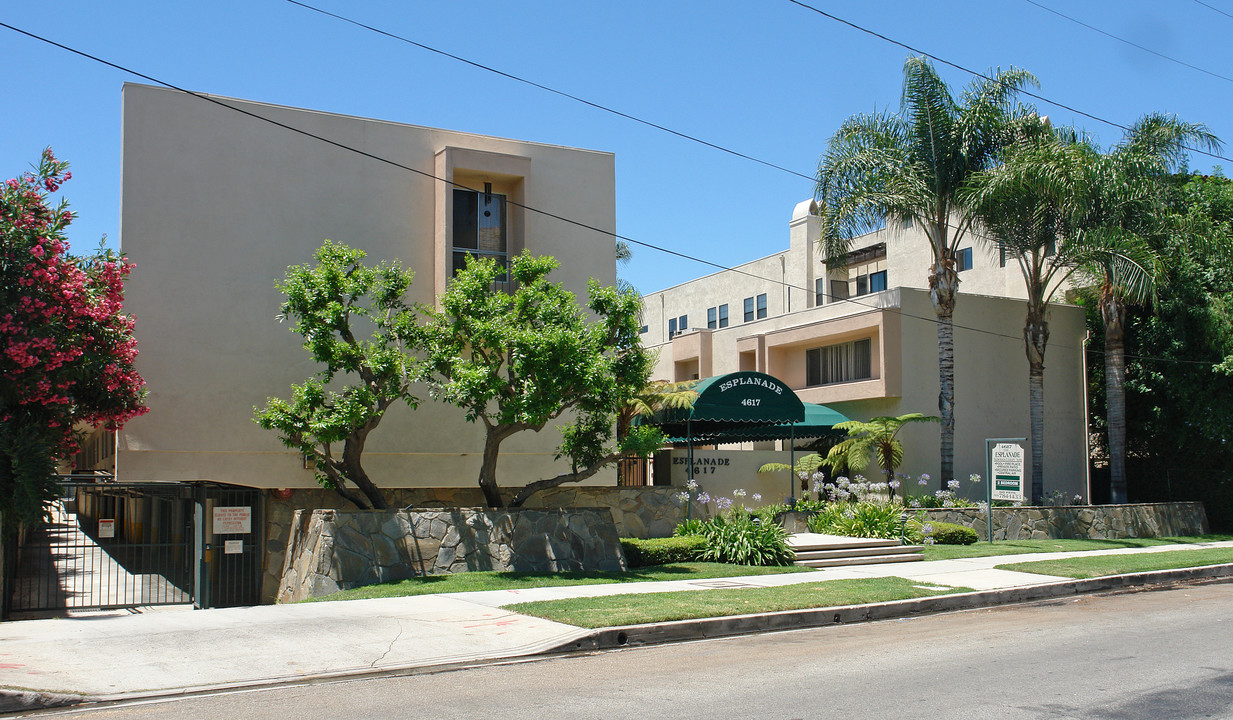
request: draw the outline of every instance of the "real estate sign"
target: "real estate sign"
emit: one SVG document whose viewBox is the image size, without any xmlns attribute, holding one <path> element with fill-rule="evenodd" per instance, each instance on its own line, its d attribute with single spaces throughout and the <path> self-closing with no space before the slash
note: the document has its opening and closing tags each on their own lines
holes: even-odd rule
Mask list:
<svg viewBox="0 0 1233 720">
<path fill-rule="evenodd" d="M 1020 445 L 1012 443 L 998 443 L 993 446 L 990 459 L 992 500 L 1024 501 L 1024 450 Z"/>
</svg>

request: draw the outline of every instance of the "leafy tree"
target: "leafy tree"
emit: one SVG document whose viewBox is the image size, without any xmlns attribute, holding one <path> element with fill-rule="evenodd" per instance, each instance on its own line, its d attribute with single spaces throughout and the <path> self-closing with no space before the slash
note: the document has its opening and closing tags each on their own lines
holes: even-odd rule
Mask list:
<svg viewBox="0 0 1233 720">
<path fill-rule="evenodd" d="M 365 252 L 328 240 L 315 252 L 316 265 L 289 266 L 285 280 L 275 285 L 286 297 L 280 318 L 293 318 L 292 331 L 304 337 L 303 346 L 323 369 L 300 385 L 292 385 L 291 401 L 270 397 L 265 408 L 256 409 L 255 423 L 278 434 L 283 444 L 304 453 L 313 462 L 319 483 L 362 509 L 383 509 L 388 506 L 379 487 L 371 480 L 362 465 L 362 455 L 369 434 L 376 429 L 390 406 L 402 401 L 414 408 L 419 403 L 411 388 L 418 371 L 418 363 L 409 353 L 416 323 L 414 308 L 403 299 L 414 277 L 395 261 L 372 267 L 364 265 Z M 341 377 L 353 378 L 348 385 L 334 382 Z M 342 443 L 341 455 L 335 454 L 335 444 Z M 360 337 L 365 330 L 371 331 L 367 339 Z"/>
<path fill-rule="evenodd" d="M 906 60 L 900 111 L 858 115 L 848 118 L 832 138 L 819 164 L 816 192 L 822 210 L 823 232 L 821 242 L 829 264 L 842 263 L 854 238 L 890 222 L 911 221 L 926 233 L 933 255 L 928 275 L 931 300 L 938 319 L 941 483 L 953 479 L 954 423 L 954 360 L 953 315 L 959 283 L 955 254 L 975 219 L 959 195 L 975 173 L 993 166 L 1013 135 L 1016 124 L 1035 115 L 1014 101 L 1019 89 L 1037 84 L 1032 74 L 1016 69 L 994 72 L 971 83 L 958 103 L 927 59 L 915 56 Z"/>
<path fill-rule="evenodd" d="M 474 258 L 452 280 L 440 300 L 440 310 L 429 311 L 418 342 L 424 350 L 425 377 L 434 397 L 465 410 L 467 421 L 482 423 L 487 432 L 478 481 L 490 508 L 504 505 L 498 486 L 497 464 L 501 442 L 523 431 L 541 431 L 553 420 L 569 418 L 559 427 L 563 438 L 556 456 L 570 458 L 570 471 L 529 483 L 515 494 L 510 505 L 519 507 L 535 492 L 592 476 L 603 467 L 626 455 L 644 455 L 659 446 L 663 435 L 651 426 L 630 426 L 624 437 L 614 438 L 613 428 L 619 414 L 647 388 L 652 359 L 638 343 L 640 301 L 635 292 L 588 283 L 589 309 L 596 319 L 589 322 L 574 295 L 547 277 L 558 265 L 556 259 L 522 254 L 510 262 L 512 293 L 497 292 L 491 286 L 504 270 L 491 260 Z"/>
<path fill-rule="evenodd" d="M 0 510 L 6 534 L 15 532 L 18 525 L 40 521 L 57 495 L 56 464 L 76 451 L 79 438 L 73 428 L 81 423 L 113 429 L 148 410 L 142 404 L 145 383 L 132 366 L 137 353 L 132 318 L 123 312 L 123 281 L 133 266 L 107 249 L 82 258 L 68 255 L 65 230 L 74 217 L 65 200 L 51 208 L 48 197 L 71 177 L 67 165 L 46 149 L 36 170 L 0 185 L 0 457 Z"/>
<path fill-rule="evenodd" d="M 832 447 L 825 460 L 826 464 L 834 467 L 842 464 L 854 472 L 859 472 L 868 466 L 871 460 L 875 461 L 882 470 L 888 484 L 890 499 L 894 499 L 894 488 L 892 484 L 896 470 L 903 462 L 903 447 L 897 436 L 900 430 L 909 423 L 938 422 L 939 418 L 918 413 L 909 413 L 895 417 L 883 416 L 875 417 L 868 421 L 849 421 L 836 424 L 835 429 L 844 431 L 849 435 L 846 439 Z"/>
</svg>

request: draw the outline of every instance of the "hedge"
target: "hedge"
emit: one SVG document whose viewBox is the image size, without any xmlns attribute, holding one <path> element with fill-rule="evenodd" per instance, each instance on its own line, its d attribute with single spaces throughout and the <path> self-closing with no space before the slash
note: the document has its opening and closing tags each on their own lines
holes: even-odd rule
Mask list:
<svg viewBox="0 0 1233 720">
<path fill-rule="evenodd" d="M 706 539 L 698 536 L 674 537 L 644 539 L 634 538 L 621 538 L 621 544 L 629 568 L 660 565 L 681 562 L 697 561 L 707 545 Z"/>
</svg>

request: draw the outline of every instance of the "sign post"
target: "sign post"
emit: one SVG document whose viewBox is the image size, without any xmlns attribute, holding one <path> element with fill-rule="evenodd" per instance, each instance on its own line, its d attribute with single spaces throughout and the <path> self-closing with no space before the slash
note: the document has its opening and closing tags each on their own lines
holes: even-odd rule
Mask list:
<svg viewBox="0 0 1233 720">
<path fill-rule="evenodd" d="M 993 500 L 1023 501 L 1024 459 L 1024 449 L 1019 443 L 1026 442 L 1026 438 L 990 438 L 985 440 L 987 540 L 993 543 L 992 514 Z"/>
</svg>

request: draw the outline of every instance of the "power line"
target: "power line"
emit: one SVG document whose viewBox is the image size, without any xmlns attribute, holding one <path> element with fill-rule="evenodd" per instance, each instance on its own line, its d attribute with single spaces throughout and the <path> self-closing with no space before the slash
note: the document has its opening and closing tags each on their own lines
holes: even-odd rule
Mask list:
<svg viewBox="0 0 1233 720">
<path fill-rule="evenodd" d="M 229 104 L 206 94 L 195 92 L 0 21 L 0 26 L 46 44 L 226 109 L 327 144 L 340 149 L 462 189 L 474 192 L 478 190 L 386 158 Z M 726 271 L 749 277 L 774 285 L 816 294 L 816 290 L 794 285 L 785 281 L 766 277 L 643 241 L 515 201 L 507 198 L 507 203 L 534 213 L 636 245 Z M 939 320 L 906 312 L 901 308 L 888 308 L 861 302 L 852 298 L 841 298 L 823 292 L 824 297 L 870 309 L 896 313 L 900 316 L 936 324 Z M 952 323 L 952 328 L 1012 340 L 1021 340 L 1019 336 Z M 1084 349 L 1054 344 L 1063 349 Z"/>
<path fill-rule="evenodd" d="M 500 76 L 586 105 L 593 108 L 624 118 L 698 144 L 793 175 L 811 181 L 815 179 L 812 175 L 806 175 L 790 169 L 667 127 L 534 81 L 457 55 L 329 11 L 295 0 L 285 0 L 291 4 L 387 37 Z"/>
<path fill-rule="evenodd" d="M 969 68 L 923 50 L 914 47 L 829 13 L 799 0 L 786 0 L 791 3 L 854 29 L 905 49 L 914 54 L 928 58 L 936 62 L 991 82 L 997 82 L 994 78 L 986 74 Z M 1029 91 L 1020 89 L 1021 94 L 1044 103 L 1112 127 L 1118 128 L 1125 132 L 1130 130 L 1129 126 L 1118 123 Z M 1186 146 L 1187 150 L 1216 159 L 1233 162 L 1232 158 L 1198 148 Z"/>
<path fill-rule="evenodd" d="M 1213 6 L 1201 0 L 1194 0 L 1196 3 L 1227 17 L 1233 18 L 1233 14 L 1231 14 Z"/>
<path fill-rule="evenodd" d="M 1182 61 L 1106 31 L 1077 19 L 1033 0 L 1023 0 L 1027 3 L 1080 26 L 1122 43 L 1179 65 L 1227 82 L 1233 83 L 1233 78 L 1213 72 L 1204 68 Z"/>
</svg>

